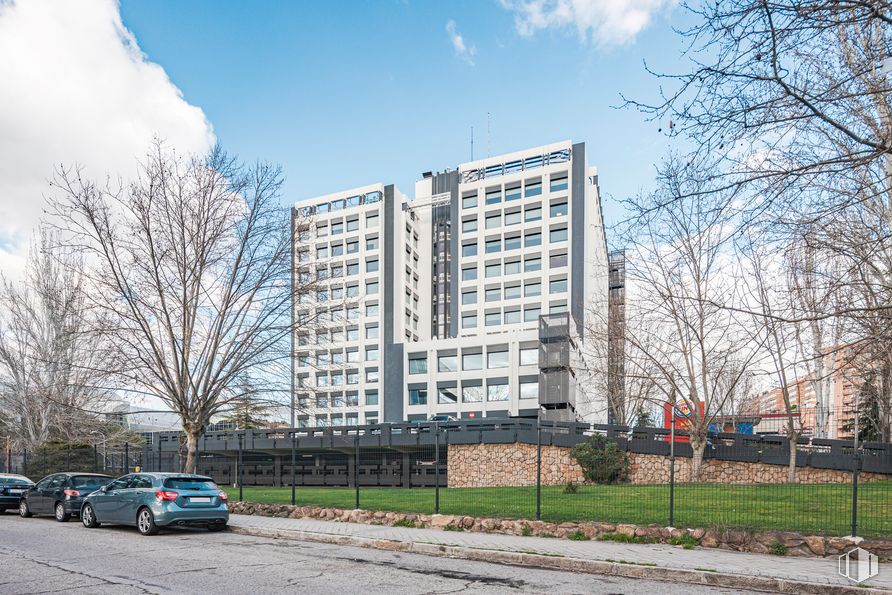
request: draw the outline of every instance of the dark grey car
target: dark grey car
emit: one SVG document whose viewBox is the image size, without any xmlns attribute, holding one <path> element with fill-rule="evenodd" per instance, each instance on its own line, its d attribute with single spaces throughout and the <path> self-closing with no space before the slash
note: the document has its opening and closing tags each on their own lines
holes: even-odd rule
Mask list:
<svg viewBox="0 0 892 595">
<path fill-rule="evenodd" d="M 90 473 L 67 472 L 54 474 L 44 478 L 24 492 L 19 503 L 19 513 L 24 519 L 33 515 L 53 515 L 57 521 L 64 522 L 68 521 L 73 514 L 78 515 L 85 497 L 114 479 L 106 475 Z"/>
</svg>

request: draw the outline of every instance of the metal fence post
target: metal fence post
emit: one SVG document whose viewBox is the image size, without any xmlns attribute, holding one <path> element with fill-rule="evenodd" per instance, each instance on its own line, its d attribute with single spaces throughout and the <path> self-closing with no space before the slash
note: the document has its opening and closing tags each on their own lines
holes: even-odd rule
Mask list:
<svg viewBox="0 0 892 595">
<path fill-rule="evenodd" d="M 359 434 L 357 429 L 355 436 L 355 449 L 354 472 L 355 498 L 355 508 L 360 509 L 360 498 L 359 475 L 360 454 L 359 447 Z"/>
<path fill-rule="evenodd" d="M 291 504 L 296 506 L 296 483 L 295 479 L 296 455 L 296 435 L 292 427 L 291 440 Z"/>
<path fill-rule="evenodd" d="M 125 441 L 124 456 L 122 463 L 123 475 L 129 473 L 130 466 L 129 455 L 129 443 Z"/>
<path fill-rule="evenodd" d="M 22 475 L 23 475 L 27 476 L 28 450 L 24 448 L 23 453 L 23 466 Z"/>
<path fill-rule="evenodd" d="M 158 440 L 158 456 L 157 471 L 160 472 L 162 471 L 162 451 L 161 438 L 160 433 L 156 433 Z"/>
<path fill-rule="evenodd" d="M 67 445 L 66 458 L 66 470 L 71 470 L 71 445 L 69 444 Z"/>
<path fill-rule="evenodd" d="M 438 422 L 434 422 L 435 436 L 435 464 L 434 468 L 435 470 L 435 514 L 439 514 L 440 502 L 440 459 L 439 436 L 439 431 Z"/>
<path fill-rule="evenodd" d="M 858 501 L 858 482 L 859 476 L 860 458 L 857 449 L 857 435 L 855 441 L 855 451 L 853 455 L 852 489 L 851 530 L 851 536 L 853 537 L 857 536 L 857 523 Z"/>
<path fill-rule="evenodd" d="M 541 422 L 537 417 L 537 452 L 536 475 L 536 520 L 541 520 L 541 439 Z"/>
<path fill-rule="evenodd" d="M 243 458 L 242 445 L 243 437 L 240 433 L 238 443 L 238 450 L 237 473 L 237 481 L 239 489 L 239 502 L 243 501 Z"/>
<path fill-rule="evenodd" d="M 669 514 L 669 527 L 674 527 L 674 500 L 675 478 L 675 455 L 674 451 L 675 441 L 674 431 L 675 427 L 674 412 L 674 405 L 673 410 L 670 434 L 670 475 Z"/>
</svg>

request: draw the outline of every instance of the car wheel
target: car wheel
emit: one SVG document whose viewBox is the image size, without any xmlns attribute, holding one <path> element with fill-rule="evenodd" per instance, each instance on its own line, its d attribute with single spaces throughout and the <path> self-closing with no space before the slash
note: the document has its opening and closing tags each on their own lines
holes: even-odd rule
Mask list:
<svg viewBox="0 0 892 595">
<path fill-rule="evenodd" d="M 224 531 L 227 527 L 227 523 L 212 523 L 207 526 L 208 531 L 215 532 Z"/>
<path fill-rule="evenodd" d="M 24 518 L 28 518 L 33 516 L 29 508 L 26 500 L 21 499 L 19 505 L 19 511 L 20 517 Z"/>
<path fill-rule="evenodd" d="M 96 517 L 94 510 L 90 504 L 85 504 L 82 510 L 80 515 L 82 523 L 86 528 L 95 528 L 101 526 Z"/>
<path fill-rule="evenodd" d="M 61 502 L 57 502 L 54 509 L 55 519 L 60 522 L 66 522 L 72 518 L 70 514 L 65 512 L 64 504 Z"/>
<path fill-rule="evenodd" d="M 139 510 L 137 514 L 137 528 L 142 535 L 149 536 L 157 534 L 159 530 L 155 523 L 153 514 L 149 509 L 144 507 Z"/>
</svg>

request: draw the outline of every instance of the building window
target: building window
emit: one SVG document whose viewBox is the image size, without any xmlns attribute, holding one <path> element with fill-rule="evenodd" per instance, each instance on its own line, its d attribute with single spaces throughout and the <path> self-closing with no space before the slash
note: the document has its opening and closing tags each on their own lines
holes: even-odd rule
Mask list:
<svg viewBox="0 0 892 595">
<path fill-rule="evenodd" d="M 487 401 L 508 401 L 509 397 L 508 384 L 487 384 Z"/>
<path fill-rule="evenodd" d="M 367 228 L 377 228 L 379 224 L 379 219 L 378 215 L 368 215 L 366 219 L 366 224 Z"/>
<path fill-rule="evenodd" d="M 524 297 L 533 297 L 541 295 L 541 283 L 538 282 L 532 283 L 527 282 L 524 287 Z"/>
<path fill-rule="evenodd" d="M 505 285 L 504 299 L 507 300 L 512 299 L 516 299 L 521 297 L 521 287 L 518 283 L 518 285 Z"/>
<path fill-rule="evenodd" d="M 477 255 L 477 245 L 476 241 L 471 243 L 467 243 L 462 245 L 462 257 L 468 257 Z"/>
<path fill-rule="evenodd" d="M 347 372 L 347 385 L 357 385 L 359 382 L 359 376 L 358 372 Z"/>
<path fill-rule="evenodd" d="M 316 374 L 316 387 L 323 387 L 328 386 L 328 377 L 326 373 Z"/>
<path fill-rule="evenodd" d="M 327 247 L 321 247 L 316 249 L 316 258 L 319 259 L 327 259 L 329 254 L 328 249 Z"/>
<path fill-rule="evenodd" d="M 427 405 L 427 389 L 419 388 L 417 389 L 409 389 L 409 406 L 422 405 Z"/>
<path fill-rule="evenodd" d="M 462 280 L 466 281 L 473 280 L 477 279 L 477 267 L 467 267 L 462 269 Z"/>
<path fill-rule="evenodd" d="M 532 272 L 541 270 L 541 258 L 537 257 L 533 258 L 526 258 L 524 265 L 524 272 Z"/>
<path fill-rule="evenodd" d="M 524 311 L 524 321 L 528 322 L 533 321 L 537 321 L 539 317 L 541 312 L 541 308 L 526 308 Z"/>
<path fill-rule="evenodd" d="M 379 250 L 379 238 L 375 237 L 373 238 L 368 238 L 366 241 L 366 250 L 370 251 Z"/>
<path fill-rule="evenodd" d="M 490 264 L 485 266 L 485 278 L 492 278 L 500 276 L 501 272 L 501 266 L 498 262 L 494 264 Z"/>
<path fill-rule="evenodd" d="M 376 258 L 375 260 L 370 260 L 366 262 L 366 272 L 377 272 L 379 269 L 379 262 Z"/>
<path fill-rule="evenodd" d="M 328 398 L 327 394 L 318 394 L 315 399 L 316 407 L 321 408 L 328 408 Z"/>
<path fill-rule="evenodd" d="M 525 247 L 531 247 L 540 246 L 542 243 L 542 236 L 540 232 L 535 232 L 531 233 L 527 232 L 525 235 Z"/>
<path fill-rule="evenodd" d="M 462 223 L 462 232 L 467 233 L 477 231 L 478 225 L 477 218 L 464 220 Z"/>
<path fill-rule="evenodd" d="M 521 272 L 521 265 L 519 259 L 514 261 L 509 261 L 505 262 L 505 272 L 504 270 L 505 275 L 518 274 Z"/>
<path fill-rule="evenodd" d="M 353 219 L 348 219 L 346 225 L 346 229 L 348 232 L 357 231 L 359 227 L 359 222 L 358 218 L 351 218 Z"/>
<path fill-rule="evenodd" d="M 535 207 L 533 208 L 527 208 L 525 211 L 525 221 L 528 222 L 539 221 L 542 217 L 542 211 L 541 207 Z"/>
<path fill-rule="evenodd" d="M 506 350 L 502 351 L 491 351 L 487 353 L 487 368 L 491 369 L 508 367 L 509 363 L 509 352 Z"/>
<path fill-rule="evenodd" d="M 477 303 L 477 291 L 468 291 L 462 293 L 462 305 L 471 305 Z"/>
<path fill-rule="evenodd" d="M 347 255 L 348 254 L 358 253 L 359 249 L 359 245 L 358 241 L 352 241 L 347 243 L 346 248 Z"/>
<path fill-rule="evenodd" d="M 542 191 L 542 187 L 541 180 L 535 181 L 528 181 L 525 185 L 524 193 L 526 197 L 529 197 L 541 195 Z"/>
<path fill-rule="evenodd" d="M 550 192 L 557 192 L 567 190 L 568 186 L 568 179 L 565 174 L 563 177 L 553 178 L 551 179 L 550 188 Z"/>
<path fill-rule="evenodd" d="M 464 209 L 473 208 L 477 206 L 477 194 L 475 194 L 462 197 L 462 208 Z"/>
<path fill-rule="evenodd" d="M 567 312 L 568 310 L 566 303 L 556 303 L 550 305 L 549 312 L 550 314 L 563 313 Z"/>
<path fill-rule="evenodd" d="M 488 254 L 497 253 L 501 251 L 501 239 L 495 239 L 493 240 L 487 240 L 485 244 L 485 253 Z"/>
<path fill-rule="evenodd" d="M 517 250 L 521 248 L 521 238 L 518 234 L 517 236 L 506 237 L 505 240 L 504 250 L 507 251 L 513 250 Z"/>
<path fill-rule="evenodd" d="M 519 185 L 511 188 L 505 188 L 505 198 L 506 202 L 508 201 L 519 200 L 521 197 L 521 189 Z"/>
<path fill-rule="evenodd" d="M 520 322 L 521 318 L 520 309 L 516 310 L 506 310 L 504 313 L 504 324 L 515 324 Z"/>
<path fill-rule="evenodd" d="M 335 393 L 331 395 L 332 407 L 341 408 L 339 407 L 344 407 L 345 403 L 344 398 L 342 393 Z"/>
<path fill-rule="evenodd" d="M 463 386 L 462 391 L 462 400 L 466 403 L 475 403 L 483 401 L 483 386 Z"/>
<path fill-rule="evenodd" d="M 438 393 L 438 404 L 453 404 L 458 402 L 458 396 L 456 388 L 439 388 Z"/>
<path fill-rule="evenodd" d="M 550 232 L 550 242 L 554 243 L 567 241 L 568 237 L 568 232 L 566 227 L 563 228 L 553 229 Z"/>
<path fill-rule="evenodd" d="M 377 390 L 373 390 L 369 391 L 365 391 L 365 404 L 369 406 L 375 406 L 379 404 L 379 395 Z"/>
<path fill-rule="evenodd" d="M 342 234 L 344 230 L 344 226 L 343 223 L 332 223 L 331 226 L 331 235 L 337 235 Z"/>
<path fill-rule="evenodd" d="M 379 338 L 379 329 L 378 325 L 371 325 L 366 327 L 366 339 L 375 339 Z"/>
<path fill-rule="evenodd" d="M 358 349 L 354 348 L 346 350 L 346 361 L 349 363 L 355 363 L 359 361 L 359 354 Z"/>
<path fill-rule="evenodd" d="M 568 212 L 568 206 L 566 201 L 562 201 L 564 202 L 555 203 L 550 206 L 550 217 L 555 217 L 566 216 Z"/>
<path fill-rule="evenodd" d="M 488 205 L 497 204 L 501 202 L 502 193 L 500 188 L 491 190 L 487 190 L 485 197 L 485 204 Z"/>
<path fill-rule="evenodd" d="M 532 348 L 524 348 L 520 349 L 520 365 L 538 365 L 538 349 L 534 347 Z"/>
<path fill-rule="evenodd" d="M 367 347 L 366 352 L 365 361 L 378 361 L 379 357 L 379 348 L 376 346 L 372 347 Z"/>
<path fill-rule="evenodd" d="M 462 328 L 477 328 L 477 318 L 476 314 L 464 314 L 461 319 L 462 321 Z"/>
<path fill-rule="evenodd" d="M 491 289 L 486 289 L 485 294 L 485 302 L 499 301 L 501 298 L 501 293 L 499 288 L 493 288 Z"/>
<path fill-rule="evenodd" d="M 348 298 L 357 297 L 359 294 L 359 289 L 357 284 L 351 284 L 346 286 L 346 295 Z"/>
<path fill-rule="evenodd" d="M 359 267 L 358 263 L 353 263 L 346 266 L 346 275 L 351 276 L 358 275 L 359 271 Z"/>
<path fill-rule="evenodd" d="M 567 266 L 568 260 L 567 254 L 558 254 L 556 255 L 551 255 L 549 258 L 549 268 L 558 268 Z"/>
<path fill-rule="evenodd" d="M 366 371 L 366 382 L 370 383 L 374 382 L 378 382 L 379 378 L 379 373 L 377 368 L 373 368 Z"/>
<path fill-rule="evenodd" d="M 438 357 L 438 370 L 441 372 L 454 372 L 458 370 L 457 364 L 458 364 L 456 355 L 442 355 Z"/>
<path fill-rule="evenodd" d="M 366 285 L 366 295 L 372 295 L 377 294 L 379 289 L 379 282 L 367 282 Z"/>
<path fill-rule="evenodd" d="M 498 326 L 501 322 L 501 316 L 499 312 L 489 313 L 485 314 L 485 326 Z"/>
<path fill-rule="evenodd" d="M 409 366 L 408 374 L 427 374 L 427 361 L 426 357 L 414 357 L 409 359 Z"/>
<path fill-rule="evenodd" d="M 557 279 L 555 280 L 551 280 L 549 284 L 549 293 L 563 293 L 567 291 L 567 279 Z"/>
<path fill-rule="evenodd" d="M 378 422 L 378 416 L 376 411 L 374 414 L 368 413 L 366 414 L 365 419 L 365 423 L 368 425 L 376 425 Z"/>
<path fill-rule="evenodd" d="M 346 413 L 346 426 L 358 426 L 358 413 Z"/>
<path fill-rule="evenodd" d="M 366 304 L 366 316 L 378 316 L 379 312 L 379 304 Z"/>
<path fill-rule="evenodd" d="M 359 338 L 359 332 L 357 328 L 347 328 L 346 335 L 347 341 L 357 341 Z"/>
<path fill-rule="evenodd" d="M 473 370 L 481 370 L 483 363 L 483 355 L 480 353 L 473 354 L 462 354 L 462 370 L 466 371 Z"/>
</svg>

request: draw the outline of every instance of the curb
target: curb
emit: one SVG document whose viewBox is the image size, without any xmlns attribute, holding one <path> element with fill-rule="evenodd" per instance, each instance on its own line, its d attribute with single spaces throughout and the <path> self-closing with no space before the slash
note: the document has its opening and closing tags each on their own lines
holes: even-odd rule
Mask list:
<svg viewBox="0 0 892 595">
<path fill-rule="evenodd" d="M 261 537 L 307 541 L 338 545 L 342 545 L 485 562 L 638 579 L 660 580 L 717 587 L 755 590 L 805 595 L 819 593 L 829 595 L 874 595 L 889 594 L 888 590 L 869 587 L 824 584 L 786 579 L 707 571 L 670 568 L 609 561 L 603 561 L 457 546 L 379 539 L 295 530 L 268 529 L 229 525 L 229 531 L 238 534 Z"/>
</svg>

